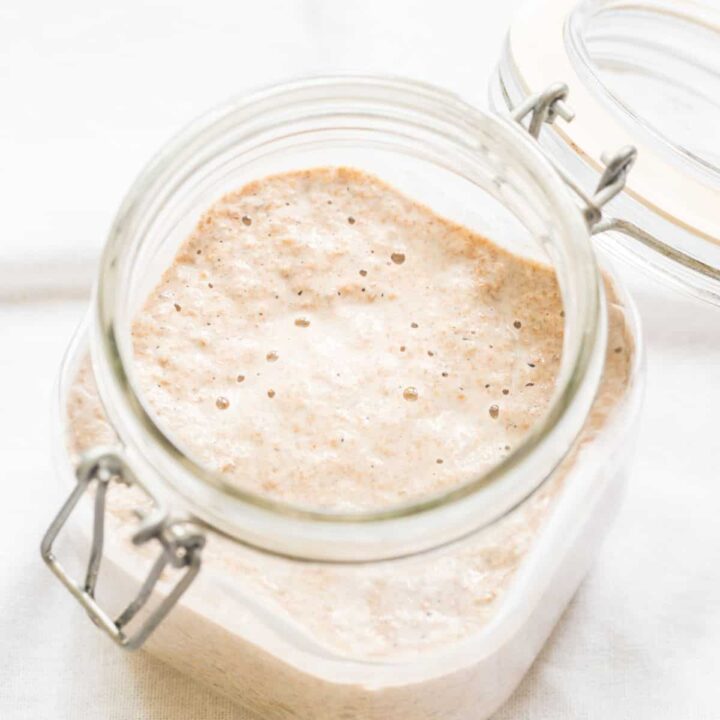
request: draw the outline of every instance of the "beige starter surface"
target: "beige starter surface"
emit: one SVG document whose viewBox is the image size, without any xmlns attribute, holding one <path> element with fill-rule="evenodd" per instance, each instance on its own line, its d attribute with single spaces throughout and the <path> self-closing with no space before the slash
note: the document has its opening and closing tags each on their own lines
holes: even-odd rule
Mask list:
<svg viewBox="0 0 720 720">
<path fill-rule="evenodd" d="M 561 306 L 553 274 L 509 256 L 484 239 L 416 204 L 379 180 L 351 169 L 323 169 L 269 177 L 228 195 L 209 210 L 148 299 L 132 327 L 138 379 L 148 404 L 166 431 L 193 456 L 239 486 L 299 504 L 338 508 L 380 507 L 456 485 L 478 476 L 510 451 L 544 409 L 553 387 L 562 344 Z"/>
<path fill-rule="evenodd" d="M 162 427 L 189 453 L 239 486 L 294 503 L 340 509 L 381 507 L 451 487 L 475 477 L 509 453 L 545 409 L 553 389 L 562 346 L 562 305 L 552 270 L 514 256 L 467 229 L 442 218 L 373 177 L 352 169 L 323 168 L 268 177 L 227 195 L 206 212 L 138 314 L 133 329 L 137 379 L 148 405 Z M 549 512 L 573 460 L 573 454 L 529 502 L 488 529 L 455 547 L 394 563 L 347 566 L 306 564 L 270 557 L 213 533 L 204 552 L 204 571 L 225 575 L 331 652 L 350 657 L 382 660 L 416 655 L 470 636 L 489 621 Z M 578 446 L 591 442 L 625 392 L 633 349 L 620 308 L 608 288 L 610 330 L 606 368 L 600 391 Z M 73 453 L 112 440 L 87 362 L 81 369 L 67 399 Z M 111 507 L 119 523 L 128 520 L 135 499 L 131 490 L 110 495 Z"/>
</svg>

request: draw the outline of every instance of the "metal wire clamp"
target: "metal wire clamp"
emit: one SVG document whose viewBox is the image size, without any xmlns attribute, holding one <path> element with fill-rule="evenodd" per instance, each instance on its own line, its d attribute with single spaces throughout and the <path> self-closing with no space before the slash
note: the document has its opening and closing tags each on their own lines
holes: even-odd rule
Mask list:
<svg viewBox="0 0 720 720">
<path fill-rule="evenodd" d="M 624 189 L 627 177 L 637 157 L 637 149 L 632 146 L 626 146 L 611 154 L 604 154 L 601 159 L 605 167 L 594 193 L 588 196 L 568 174 L 551 159 L 552 164 L 568 186 L 573 190 L 583 203 L 582 212 L 588 226 L 592 230 L 602 221 L 602 208 Z M 543 123 L 553 124 L 558 116 L 570 123 L 575 117 L 574 111 L 567 105 L 568 87 L 563 83 L 554 83 L 541 92 L 530 96 L 511 112 L 511 117 L 524 127 L 523 122 L 529 116 L 528 133 L 538 140 Z"/>
<path fill-rule="evenodd" d="M 201 551 L 205 543 L 205 536 L 185 519 L 168 517 L 166 513 L 160 511 L 156 500 L 144 490 L 157 509 L 143 521 L 131 541 L 137 546 L 152 540 L 158 541 L 162 549 L 135 598 L 115 620 L 96 601 L 95 592 L 103 554 L 106 502 L 107 493 L 112 482 L 138 485 L 129 466 L 115 450 L 104 448 L 96 448 L 85 456 L 77 469 L 77 484 L 46 532 L 41 545 L 41 554 L 44 561 L 87 612 L 93 622 L 102 629 L 119 645 L 130 650 L 138 649 L 167 615 L 198 574 L 201 562 Z M 90 554 L 84 581 L 79 583 L 72 579 L 53 553 L 53 543 L 80 500 L 95 483 L 93 534 Z M 163 572 L 168 566 L 185 571 L 172 589 L 152 611 L 134 634 L 126 634 L 125 627 L 147 603 Z"/>
</svg>

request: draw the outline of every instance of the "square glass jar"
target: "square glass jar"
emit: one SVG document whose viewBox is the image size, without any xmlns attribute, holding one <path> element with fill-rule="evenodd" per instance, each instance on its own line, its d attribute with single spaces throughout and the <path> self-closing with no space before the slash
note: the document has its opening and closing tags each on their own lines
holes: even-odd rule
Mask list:
<svg viewBox="0 0 720 720">
<path fill-rule="evenodd" d="M 570 191 L 527 133 L 511 120 L 483 113 L 439 89 L 391 78 L 313 78 L 268 89 L 221 107 L 195 123 L 161 151 L 136 181 L 117 217 L 106 246 L 89 320 L 67 355 L 60 392 L 59 469 L 69 489 L 74 475 L 81 481 L 43 545 L 43 555 L 93 617 L 118 643 L 130 648 L 143 643 L 150 652 L 268 718 L 477 719 L 493 712 L 516 687 L 582 579 L 617 508 L 636 424 L 642 383 L 642 348 L 633 306 L 608 269 L 600 270 L 590 243 L 590 231 Z M 205 207 L 223 192 L 270 173 L 320 165 L 351 165 L 374 173 L 443 214 L 486 235 L 515 254 L 548 264 L 555 272 L 564 307 L 563 351 L 555 391 L 547 410 L 520 445 L 490 471 L 444 494 L 375 512 L 341 513 L 288 505 L 230 487 L 187 455 L 151 415 L 133 378 L 130 326 L 137 309 Z M 364 624 L 372 624 L 367 589 L 388 591 L 384 599 L 409 617 L 391 651 L 361 642 Z M 89 402 L 96 403 L 97 447 L 73 444 L 66 406 L 79 372 L 85 372 Z M 65 520 L 79 559 L 93 546 L 84 584 L 57 562 L 52 544 Z M 435 636 L 419 627 L 445 603 L 470 609 L 457 611 L 454 629 Z M 444 588 L 468 556 L 495 584 Z M 622 356 L 623 380 L 608 392 L 605 371 Z M 147 515 L 138 533 L 135 508 Z"/>
</svg>

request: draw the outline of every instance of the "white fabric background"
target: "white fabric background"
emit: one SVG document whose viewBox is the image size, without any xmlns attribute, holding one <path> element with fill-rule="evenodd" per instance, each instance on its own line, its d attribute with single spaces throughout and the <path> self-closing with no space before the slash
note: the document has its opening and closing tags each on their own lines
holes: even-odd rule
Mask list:
<svg viewBox="0 0 720 720">
<path fill-rule="evenodd" d="M 92 0 L 4 0 L 0 5 L 0 470 L 0 640 L 3 650 L 0 678 L 0 717 L 4 720 L 245 719 L 244 712 L 141 654 L 121 654 L 98 633 L 39 561 L 39 540 L 63 494 L 51 475 L 49 408 L 52 388 L 62 351 L 84 308 L 94 262 L 117 204 L 136 172 L 163 141 L 190 118 L 221 99 L 259 83 L 308 72 L 353 69 L 402 74 L 439 83 L 480 104 L 516 1 L 276 1 L 205 0 L 201 2 L 130 0 L 115 3 Z M 623 271 L 640 305 L 648 341 L 647 399 L 634 471 L 622 513 L 596 564 L 539 659 L 498 720 L 624 719 L 717 720 L 720 716 L 720 313 Z"/>
</svg>

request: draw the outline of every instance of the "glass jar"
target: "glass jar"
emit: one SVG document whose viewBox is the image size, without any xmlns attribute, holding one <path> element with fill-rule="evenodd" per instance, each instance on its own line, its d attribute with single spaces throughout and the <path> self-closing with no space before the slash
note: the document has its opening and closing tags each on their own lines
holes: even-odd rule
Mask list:
<svg viewBox="0 0 720 720">
<path fill-rule="evenodd" d="M 131 649 L 139 646 L 267 718 L 464 719 L 487 717 L 508 697 L 534 659 L 584 575 L 617 509 L 636 425 L 642 382 L 642 349 L 634 307 L 605 263 L 601 272 L 591 245 L 590 228 L 601 219 L 601 202 L 583 209 L 531 136 L 515 121 L 479 111 L 442 90 L 394 78 L 341 77 L 304 80 L 260 91 L 215 110 L 186 129 L 151 162 L 132 187 L 117 216 L 105 248 L 89 318 L 72 345 L 62 371 L 58 465 L 64 485 L 75 489 L 43 541 L 43 557 L 101 628 L 119 644 Z M 133 376 L 131 319 L 205 207 L 226 191 L 271 173 L 319 165 L 351 165 L 374 173 L 443 214 L 483 233 L 515 254 L 552 266 L 564 305 L 563 347 L 555 390 L 546 411 L 519 444 L 491 470 L 444 493 L 378 510 L 343 512 L 288 504 L 233 487 L 187 454 L 152 415 Z M 68 419 L 68 403 L 89 405 L 96 429 L 84 435 Z M 528 105 L 523 113 L 541 122 L 555 116 L 557 96 Z M 55 550 L 55 540 L 70 542 L 72 552 Z"/>
</svg>

